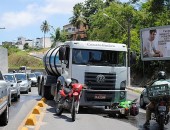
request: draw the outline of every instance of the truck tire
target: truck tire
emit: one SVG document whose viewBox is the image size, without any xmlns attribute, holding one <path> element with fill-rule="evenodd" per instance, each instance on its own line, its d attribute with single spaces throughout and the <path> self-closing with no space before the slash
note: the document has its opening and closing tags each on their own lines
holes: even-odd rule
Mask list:
<svg viewBox="0 0 170 130">
<path fill-rule="evenodd" d="M 9 114 L 9 109 L 8 105 L 7 105 L 5 110 L 0 117 L 0 125 L 3 126 L 7 125 L 8 124 Z"/>
<path fill-rule="evenodd" d="M 41 91 L 42 89 L 41 93 L 42 99 L 43 97 L 46 98 L 48 100 L 53 100 L 54 98 L 55 97 L 51 95 L 51 86 L 46 86 L 42 85 L 42 87 Z"/>
<path fill-rule="evenodd" d="M 37 83 L 38 91 L 38 95 L 42 96 L 41 95 L 41 92 L 42 82 L 39 78 L 38 80 L 38 85 Z"/>
</svg>

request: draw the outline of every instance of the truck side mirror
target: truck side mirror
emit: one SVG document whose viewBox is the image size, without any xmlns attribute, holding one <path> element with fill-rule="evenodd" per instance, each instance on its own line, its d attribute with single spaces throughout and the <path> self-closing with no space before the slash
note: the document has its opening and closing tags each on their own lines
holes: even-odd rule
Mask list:
<svg viewBox="0 0 170 130">
<path fill-rule="evenodd" d="M 131 64 L 135 64 L 136 62 L 136 57 L 137 59 L 136 53 L 132 51 L 131 53 L 130 51 L 130 62 Z"/>
<path fill-rule="evenodd" d="M 60 47 L 59 52 L 59 60 L 65 60 L 65 49 L 66 51 L 65 47 Z"/>
</svg>

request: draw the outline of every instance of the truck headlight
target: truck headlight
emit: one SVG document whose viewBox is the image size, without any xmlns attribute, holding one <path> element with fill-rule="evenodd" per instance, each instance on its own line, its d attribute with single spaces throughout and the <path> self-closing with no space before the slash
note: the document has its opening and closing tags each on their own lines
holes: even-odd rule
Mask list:
<svg viewBox="0 0 170 130">
<path fill-rule="evenodd" d="M 126 95 L 126 93 L 122 91 L 120 93 L 120 99 L 124 99 Z"/>
</svg>

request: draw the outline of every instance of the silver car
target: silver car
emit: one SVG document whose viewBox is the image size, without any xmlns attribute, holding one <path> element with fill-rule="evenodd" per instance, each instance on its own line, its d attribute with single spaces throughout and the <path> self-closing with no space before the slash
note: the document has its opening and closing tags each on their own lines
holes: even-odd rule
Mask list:
<svg viewBox="0 0 170 130">
<path fill-rule="evenodd" d="M 140 101 L 139 104 L 140 102 L 140 107 L 143 108 L 147 107 L 146 106 L 150 101 L 147 96 L 147 89 L 145 88 L 141 93 L 140 97 Z"/>
<path fill-rule="evenodd" d="M 14 74 L 13 73 L 9 73 L 7 74 L 3 74 L 4 79 L 9 83 L 10 83 L 11 98 L 15 100 L 13 101 L 17 101 L 18 99 L 19 97 L 20 99 L 20 84 L 18 84 L 22 81 L 17 81 L 17 80 Z"/>
<path fill-rule="evenodd" d="M 36 88 L 37 84 L 37 78 L 35 74 L 36 73 L 29 73 L 27 74 L 29 79 L 31 79 L 31 86 L 35 86 Z"/>
<path fill-rule="evenodd" d="M 144 87 L 146 88 L 141 92 L 140 99 L 140 106 L 141 108 L 145 108 L 146 106 L 150 101 L 147 96 L 147 91 L 146 87 L 152 86 L 154 82 L 153 82 L 149 85 Z M 166 79 L 165 81 L 170 82 L 170 79 Z"/>
<path fill-rule="evenodd" d="M 28 77 L 26 73 L 14 73 L 17 80 L 18 81 L 22 81 L 18 84 L 20 84 L 20 92 L 26 92 L 27 95 L 29 91 L 30 93 L 31 91 L 31 81 L 32 80 L 28 79 Z"/>
</svg>

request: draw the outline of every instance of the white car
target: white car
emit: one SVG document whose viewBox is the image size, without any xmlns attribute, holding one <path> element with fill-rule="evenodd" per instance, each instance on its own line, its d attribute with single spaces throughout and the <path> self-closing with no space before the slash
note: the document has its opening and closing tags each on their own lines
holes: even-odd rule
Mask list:
<svg viewBox="0 0 170 130">
<path fill-rule="evenodd" d="M 29 79 L 31 79 L 31 86 L 35 86 L 36 88 L 37 84 L 37 78 L 35 74 L 36 73 L 29 73 L 27 74 Z"/>
<path fill-rule="evenodd" d="M 18 84 L 20 84 L 20 92 L 26 92 L 27 95 L 29 91 L 30 93 L 31 91 L 31 81 L 32 80 L 28 79 L 28 77 L 26 73 L 14 73 L 17 80 L 18 81 L 22 81 Z"/>
<path fill-rule="evenodd" d="M 22 81 L 17 81 L 17 80 L 14 74 L 13 73 L 9 73 L 7 74 L 3 74 L 3 76 L 6 82 L 7 80 L 8 84 L 9 82 L 10 84 L 11 98 L 15 100 L 13 101 L 17 101 L 18 99 L 19 97 L 20 99 L 20 84 L 18 84 Z"/>
</svg>

